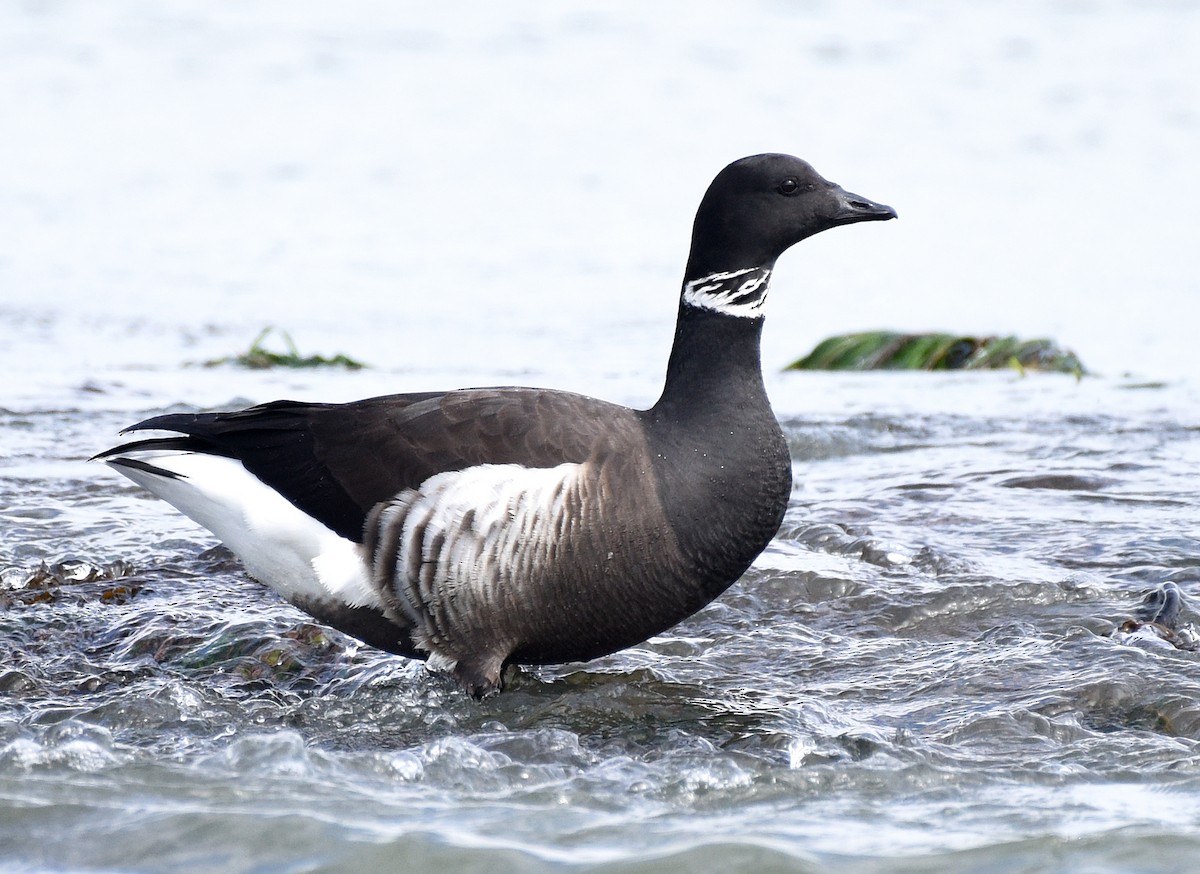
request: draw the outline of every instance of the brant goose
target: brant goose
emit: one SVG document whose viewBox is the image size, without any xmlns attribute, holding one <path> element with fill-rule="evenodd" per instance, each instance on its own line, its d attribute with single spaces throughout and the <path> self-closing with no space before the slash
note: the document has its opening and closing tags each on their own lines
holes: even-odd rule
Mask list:
<svg viewBox="0 0 1200 874">
<path fill-rule="evenodd" d="M 649 410 L 637 410 L 563 391 L 506 387 L 395 395 L 339 404 L 276 401 L 239 411 L 155 416 L 126 429 L 177 432 L 115 447 L 96 456 L 211 531 L 240 558 L 249 573 L 311 616 L 383 650 L 419 659 L 453 675 L 476 698 L 500 690 L 504 666 L 588 660 L 637 644 L 695 613 L 734 583 L 775 535 L 788 505 L 792 472 L 787 444 L 769 405 L 761 374 L 760 339 L 769 280 L 777 258 L 794 243 L 835 226 L 895 218 L 894 209 L 847 192 L 795 157 L 768 153 L 737 160 L 719 173 L 699 204 L 662 396 Z"/>
</svg>

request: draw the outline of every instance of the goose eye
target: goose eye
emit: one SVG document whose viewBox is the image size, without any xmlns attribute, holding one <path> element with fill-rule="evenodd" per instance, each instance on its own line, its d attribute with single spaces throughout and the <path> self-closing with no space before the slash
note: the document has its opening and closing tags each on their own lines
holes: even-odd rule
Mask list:
<svg viewBox="0 0 1200 874">
<path fill-rule="evenodd" d="M 789 178 L 784 180 L 779 184 L 778 189 L 781 194 L 788 195 L 794 195 L 799 191 L 801 187 L 795 178 Z"/>
</svg>

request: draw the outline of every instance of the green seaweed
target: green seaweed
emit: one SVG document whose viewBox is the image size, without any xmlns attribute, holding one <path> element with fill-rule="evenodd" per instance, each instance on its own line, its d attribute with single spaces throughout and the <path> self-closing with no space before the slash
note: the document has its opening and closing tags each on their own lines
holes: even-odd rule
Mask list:
<svg viewBox="0 0 1200 874">
<path fill-rule="evenodd" d="M 226 356 L 205 361 L 202 366 L 215 367 L 229 364 L 250 369 L 267 369 L 280 367 L 297 369 L 327 367 L 339 367 L 349 370 L 358 370 L 367 367 L 364 363 L 340 353 L 332 357 L 317 355 L 302 356 L 289 333 L 269 325 L 260 332 L 246 351 L 236 356 Z M 275 332 L 281 336 L 286 346 L 286 352 L 277 352 L 265 348 L 264 343 L 268 336 Z"/>
<path fill-rule="evenodd" d="M 1048 339 L 1022 340 L 1013 336 L 991 336 L 979 337 L 942 333 L 910 334 L 892 331 L 871 331 L 833 336 L 821 341 L 809 354 L 788 365 L 787 370 L 968 370 L 1012 368 L 1023 374 L 1032 371 L 1067 373 L 1080 378 L 1087 372 L 1077 356 Z"/>
</svg>

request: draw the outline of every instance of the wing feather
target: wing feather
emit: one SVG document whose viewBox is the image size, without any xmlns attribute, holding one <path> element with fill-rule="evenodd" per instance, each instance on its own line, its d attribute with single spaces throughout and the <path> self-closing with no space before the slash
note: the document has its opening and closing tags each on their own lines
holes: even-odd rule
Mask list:
<svg viewBox="0 0 1200 874">
<path fill-rule="evenodd" d="M 280 400 L 234 412 L 162 415 L 145 420 L 126 430 L 170 430 L 187 436 L 178 438 L 154 438 L 155 446 L 231 456 L 298 507 L 343 536 L 362 543 L 365 518 L 373 507 L 421 484 L 436 474 L 484 464 L 518 464 L 529 467 L 552 467 L 565 462 L 582 462 L 594 452 L 600 441 L 612 438 L 614 421 L 633 423 L 635 414 L 626 408 L 571 393 L 532 389 L 491 388 L 450 392 L 384 396 L 346 404 L 316 404 Z M 134 442 L 101 454 L 101 459 L 143 444 Z"/>
</svg>

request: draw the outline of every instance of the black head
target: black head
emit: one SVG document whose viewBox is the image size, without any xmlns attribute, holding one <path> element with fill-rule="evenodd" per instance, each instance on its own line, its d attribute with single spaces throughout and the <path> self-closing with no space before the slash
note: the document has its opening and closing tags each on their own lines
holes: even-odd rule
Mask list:
<svg viewBox="0 0 1200 874">
<path fill-rule="evenodd" d="M 808 163 L 791 155 L 763 154 L 737 160 L 718 173 L 701 202 L 695 220 L 687 277 L 693 278 L 719 272 L 755 267 L 770 267 L 787 248 L 810 236 L 839 225 L 896 218 L 895 209 L 847 192 L 818 174 Z"/>
</svg>

